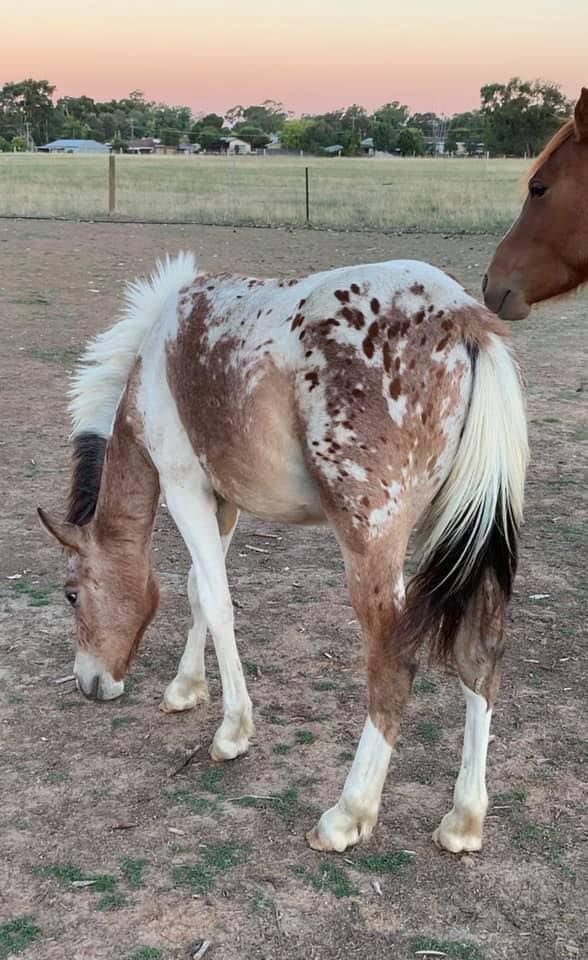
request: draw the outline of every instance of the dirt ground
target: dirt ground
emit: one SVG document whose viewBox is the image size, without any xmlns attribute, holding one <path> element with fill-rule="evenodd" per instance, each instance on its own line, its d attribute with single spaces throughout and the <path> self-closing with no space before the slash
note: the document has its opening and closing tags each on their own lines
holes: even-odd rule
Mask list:
<svg viewBox="0 0 588 960">
<path fill-rule="evenodd" d="M 220 767 L 206 753 L 221 712 L 218 673 L 211 650 L 207 655 L 212 697 L 209 707 L 169 717 L 157 711 L 163 689 L 175 673 L 189 621 L 186 551 L 164 509 L 156 524 L 156 560 L 164 600 L 146 636 L 123 699 L 103 706 L 87 702 L 63 678 L 72 672 L 71 618 L 62 594 L 63 562 L 36 523 L 35 506 L 62 512 L 68 479 L 67 376 L 86 337 L 112 323 L 123 282 L 148 269 L 161 254 L 190 246 L 206 269 L 286 276 L 350 263 L 400 257 L 426 259 L 453 272 L 474 294 L 497 238 L 3 221 L 0 225 L 0 732 L 0 959 L 19 949 L 29 960 L 173 960 L 191 957 L 200 941 L 210 941 L 209 960 L 271 960 L 275 958 L 408 960 L 427 948 L 464 960 L 552 960 L 588 957 L 586 930 L 586 683 L 586 452 L 587 440 L 585 363 L 587 295 L 540 309 L 514 330 L 527 372 L 532 456 L 520 571 L 511 616 L 510 642 L 490 750 L 488 783 L 491 800 L 483 852 L 456 858 L 433 847 L 429 835 L 449 807 L 460 758 L 464 711 L 455 679 L 425 670 L 417 681 L 385 789 L 379 825 L 368 845 L 341 856 L 319 856 L 307 847 L 303 834 L 338 796 L 364 721 L 365 687 L 359 633 L 343 582 L 342 563 L 332 535 L 323 529 L 293 529 L 244 518 L 229 554 L 229 574 L 236 606 L 238 639 L 254 706 L 257 733 L 249 756 Z M 176 768 L 199 745 L 187 767 Z"/>
</svg>

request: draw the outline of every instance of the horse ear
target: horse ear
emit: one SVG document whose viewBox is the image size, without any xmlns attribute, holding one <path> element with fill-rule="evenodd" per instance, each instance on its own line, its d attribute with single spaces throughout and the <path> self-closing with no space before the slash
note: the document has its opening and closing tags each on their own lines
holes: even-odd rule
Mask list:
<svg viewBox="0 0 588 960">
<path fill-rule="evenodd" d="M 80 528 L 74 524 L 66 522 L 57 521 L 50 517 L 39 507 L 37 511 L 40 521 L 45 530 L 62 546 L 68 549 L 80 553 L 82 536 Z"/>
<path fill-rule="evenodd" d="M 583 87 L 578 101 L 575 108 L 574 119 L 576 138 L 579 142 L 588 141 L 588 88 Z"/>
</svg>

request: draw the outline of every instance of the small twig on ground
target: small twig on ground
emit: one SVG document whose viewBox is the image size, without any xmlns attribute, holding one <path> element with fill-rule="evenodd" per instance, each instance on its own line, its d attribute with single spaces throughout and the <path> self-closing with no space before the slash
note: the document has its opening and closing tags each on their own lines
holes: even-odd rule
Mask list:
<svg viewBox="0 0 588 960">
<path fill-rule="evenodd" d="M 447 957 L 448 955 L 444 952 L 431 949 L 421 950 L 415 952 L 414 956 L 425 957 Z"/>
<path fill-rule="evenodd" d="M 378 896 L 382 896 L 382 890 L 380 882 L 377 880 L 372 880 L 372 886 L 375 892 Z"/>
<path fill-rule="evenodd" d="M 63 683 L 75 681 L 75 675 L 71 674 L 73 675 L 69 675 L 53 680 L 54 684 L 63 684 Z"/>
<path fill-rule="evenodd" d="M 93 885 L 98 881 L 95 879 L 87 879 L 89 880 L 84 880 L 72 881 L 72 886 L 78 888 L 88 887 Z"/>
<path fill-rule="evenodd" d="M 273 539 L 278 541 L 282 540 L 282 536 L 270 533 L 256 532 L 252 532 L 252 536 L 269 539 Z"/>
<path fill-rule="evenodd" d="M 211 945 L 210 941 L 205 940 L 197 942 L 191 949 L 190 956 L 192 960 L 201 960 L 209 949 Z"/>
<path fill-rule="evenodd" d="M 281 921 L 277 905 L 274 900 L 274 912 L 276 924 L 278 932 L 279 938 L 281 941 L 283 938 L 283 930 L 281 925 Z"/>
<path fill-rule="evenodd" d="M 200 749 L 199 743 L 186 757 L 180 765 L 173 769 L 168 772 L 167 777 L 171 778 L 175 776 L 189 765 L 192 760 L 196 754 Z"/>
<path fill-rule="evenodd" d="M 138 826 L 138 823 L 123 822 L 112 825 L 112 830 L 126 830 L 134 828 Z"/>
<path fill-rule="evenodd" d="M 229 797 L 225 799 L 229 802 L 233 802 L 246 799 L 254 799 L 272 801 L 278 801 L 281 799 L 278 797 L 274 797 L 270 796 L 249 794 L 239 796 L 235 797 Z"/>
<path fill-rule="evenodd" d="M 254 546 L 255 545 L 245 544 L 245 549 L 256 552 L 264 554 L 270 554 L 270 551 L 266 549 Z"/>
</svg>

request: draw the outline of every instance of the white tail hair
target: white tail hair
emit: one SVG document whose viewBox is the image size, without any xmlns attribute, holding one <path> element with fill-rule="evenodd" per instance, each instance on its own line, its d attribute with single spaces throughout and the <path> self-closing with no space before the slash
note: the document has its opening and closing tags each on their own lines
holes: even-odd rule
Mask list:
<svg viewBox="0 0 588 960">
<path fill-rule="evenodd" d="M 115 413 L 131 369 L 139 352 L 143 339 L 160 315 L 166 300 L 171 294 L 192 281 L 198 271 L 193 253 L 181 252 L 176 257 L 157 262 L 156 268 L 148 279 L 137 279 L 127 285 L 121 319 L 112 327 L 89 342 L 73 379 L 70 395 L 70 412 L 73 426 L 72 437 L 90 433 L 106 438 L 111 434 Z"/>
<path fill-rule="evenodd" d="M 480 346 L 475 362 L 470 405 L 456 456 L 449 475 L 428 513 L 420 540 L 420 564 L 426 564 L 441 545 L 459 545 L 459 552 L 453 556 L 456 570 L 448 569 L 445 576 L 457 587 L 468 578 L 490 536 L 496 518 L 500 517 L 508 549 L 514 549 L 516 545 L 508 542 L 509 530 L 514 526 L 515 531 L 522 525 L 525 477 L 529 457 L 525 406 L 519 367 L 509 343 L 494 334 L 489 334 L 490 346 Z"/>
</svg>

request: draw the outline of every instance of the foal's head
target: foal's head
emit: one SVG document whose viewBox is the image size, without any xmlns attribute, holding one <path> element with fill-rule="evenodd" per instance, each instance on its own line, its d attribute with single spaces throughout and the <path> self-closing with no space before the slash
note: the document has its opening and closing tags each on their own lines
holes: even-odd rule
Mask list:
<svg viewBox="0 0 588 960">
<path fill-rule="evenodd" d="M 124 687 L 123 678 L 145 630 L 156 612 L 159 592 L 151 567 L 150 542 L 137 542 L 113 527 L 107 527 L 95 518 L 84 526 L 52 520 L 40 509 L 39 515 L 43 525 L 65 550 L 69 564 L 64 594 L 74 611 L 76 622 L 75 655 L 74 671 L 79 689 L 88 697 L 101 700 L 113 699 L 122 694 Z"/>
<path fill-rule="evenodd" d="M 496 250 L 483 284 L 486 305 L 505 320 L 519 320 L 527 316 L 532 304 L 569 292 L 588 280 L 588 88 L 583 88 L 575 109 L 574 117 L 557 132 L 533 166 L 528 180 L 528 194 L 520 215 Z"/>
</svg>

